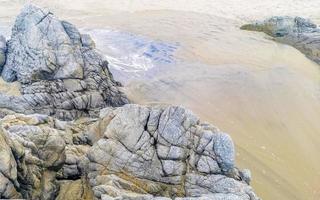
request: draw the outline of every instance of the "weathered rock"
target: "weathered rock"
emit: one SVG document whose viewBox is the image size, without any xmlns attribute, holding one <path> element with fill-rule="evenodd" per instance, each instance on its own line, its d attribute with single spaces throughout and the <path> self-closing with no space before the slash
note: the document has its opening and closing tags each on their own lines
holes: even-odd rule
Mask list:
<svg viewBox="0 0 320 200">
<path fill-rule="evenodd" d="M 65 153 L 66 157 L 64 164 L 61 170 L 61 176 L 59 173 L 58 177 L 61 179 L 76 179 L 81 177 L 83 172 L 82 165 L 86 164 L 84 163 L 86 159 L 86 154 L 90 146 L 86 145 L 67 145 L 65 149 Z"/>
<path fill-rule="evenodd" d="M 77 145 L 73 143 L 78 141 L 78 131 L 83 131 L 82 126 L 88 123 L 92 123 L 90 119 L 79 122 L 64 122 L 50 117 L 46 115 L 40 115 L 36 114 L 32 115 L 15 114 L 13 115 L 8 115 L 1 120 L 0 124 L 0 148 L 1 154 L 0 159 L 1 163 L 0 172 L 5 177 L 0 177 L 0 197 L 7 198 L 45 199 L 54 199 L 58 195 L 65 198 L 66 194 L 59 192 L 62 182 L 66 184 L 70 188 L 78 187 L 71 182 L 61 181 L 59 180 L 81 179 L 84 175 L 83 167 L 86 166 L 86 153 L 90 146 L 85 144 Z M 79 188 L 87 187 L 84 185 Z"/>
<path fill-rule="evenodd" d="M 60 190 L 58 195 L 56 198 L 56 200 L 91 200 L 93 199 L 93 195 L 92 192 L 85 179 L 80 179 L 76 180 L 67 180 L 59 181 Z"/>
<path fill-rule="evenodd" d="M 7 115 L 1 122 L 1 130 L 3 134 L 8 136 L 8 144 L 10 144 L 11 150 L 15 156 L 16 162 L 17 163 L 16 170 L 18 169 L 17 178 L 19 191 L 22 197 L 30 199 L 34 199 L 38 198 L 45 199 L 52 199 L 58 189 L 55 183 L 55 175 L 64 163 L 65 159 L 64 149 L 68 141 L 62 133 L 62 132 L 53 128 L 53 120 L 47 116 L 41 115 L 23 116 L 25 115 Z"/>
<path fill-rule="evenodd" d="M 120 106 L 128 102 L 128 100 L 118 87 L 118 83 L 114 79 L 108 68 L 108 62 L 95 49 L 94 41 L 87 34 L 81 35 L 74 25 L 67 22 L 58 20 L 51 12 L 39 8 L 32 5 L 27 5 L 22 11 L 18 17 L 12 30 L 12 35 L 7 46 L 7 59 L 2 71 L 2 76 L 5 81 L 18 81 L 22 84 L 21 89 L 22 96 L 16 97 L 7 96 L 3 94 L 0 97 L 0 108 L 6 108 L 17 112 L 28 113 L 40 113 L 55 116 L 62 119 L 74 119 L 83 116 L 97 116 L 101 108 L 109 106 Z M 4 48 L 0 37 L 0 69 L 2 69 L 1 64 Z"/>
<path fill-rule="evenodd" d="M 101 199 L 111 199 L 115 198 L 126 199 L 135 199 L 122 194 L 133 193 L 141 199 L 155 199 L 155 196 L 163 196 L 169 198 L 190 196 L 199 198 L 208 194 L 208 199 L 258 199 L 249 185 L 238 176 L 233 176 L 233 171 L 237 171 L 234 165 L 234 147 L 231 138 L 211 125 L 205 124 L 200 124 L 199 119 L 190 111 L 181 107 L 149 107 L 134 105 L 127 105 L 113 110 L 103 110 L 100 120 L 108 123 L 104 130 L 104 136 L 91 147 L 87 154 L 89 159 L 88 172 L 88 177 L 96 198 Z"/>
<path fill-rule="evenodd" d="M 7 52 L 6 39 L 2 36 L 0 34 L 0 71 L 1 71 L 5 63 L 6 59 L 6 50 Z"/>
<path fill-rule="evenodd" d="M 274 38 L 276 41 L 290 45 L 294 47 L 300 51 L 304 54 L 310 59 L 314 61 L 320 65 L 320 45 L 319 40 L 320 34 L 320 30 L 317 25 L 306 19 L 299 17 L 273 17 L 264 21 L 263 21 L 245 25 L 242 26 L 241 29 L 246 30 L 263 32 Z"/>
<path fill-rule="evenodd" d="M 17 164 L 12 151 L 11 152 L 10 144 L 9 144 L 11 141 L 8 137 L 4 132 L 0 132 L 0 164 L 1 162 L 0 169 L 0 193 L 1 198 L 21 198 L 21 195 L 17 192 L 15 187 L 19 185 L 17 179 Z"/>
<path fill-rule="evenodd" d="M 28 6 L 23 9 L 21 13 L 17 18 L 14 26 L 12 30 L 12 35 L 8 45 L 8 60 L 3 70 L 2 75 L 5 80 L 10 81 L 17 79 L 23 83 L 30 83 L 41 80 L 54 79 L 83 79 L 84 75 L 84 62 L 81 56 L 81 39 L 80 34 L 74 26 L 68 23 L 62 22 L 56 19 L 50 11 L 40 9 L 34 6 Z"/>
<path fill-rule="evenodd" d="M 128 105 L 118 108 L 107 108 L 101 111 L 99 119 L 84 118 L 71 122 L 66 122 L 44 115 L 37 114 L 31 115 L 16 114 L 7 116 L 0 120 L 0 161 L 5 164 L 0 166 L 0 196 L 4 198 L 49 199 L 126 199 L 149 200 L 177 198 L 181 200 L 194 199 L 231 199 L 254 200 L 259 199 L 248 184 L 250 179 L 250 172 L 246 170 L 240 171 L 234 166 L 234 149 L 232 141 L 228 136 L 209 124 L 201 124 L 198 118 L 191 112 L 185 108 L 173 106 L 165 107 L 155 106 L 155 107 L 132 105 Z"/>
</svg>

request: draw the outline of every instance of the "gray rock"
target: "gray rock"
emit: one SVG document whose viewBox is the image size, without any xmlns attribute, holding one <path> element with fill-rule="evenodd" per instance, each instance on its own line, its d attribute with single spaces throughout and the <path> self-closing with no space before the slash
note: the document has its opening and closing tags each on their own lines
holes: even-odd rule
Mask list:
<svg viewBox="0 0 320 200">
<path fill-rule="evenodd" d="M 45 115 L 35 114 L 31 115 L 16 114 L 8 115 L 0 120 L 0 160 L 2 164 L 0 168 L 0 196 L 7 198 L 44 199 L 54 199 L 55 196 L 66 197 L 65 190 L 59 191 L 60 180 L 69 180 L 80 179 L 84 176 L 87 165 L 86 163 L 87 159 L 86 154 L 90 146 L 85 144 L 74 145 L 75 137 L 83 131 L 82 127 L 86 127 L 86 124 L 93 124 L 92 120 L 82 120 L 82 122 L 63 122 Z M 89 196 L 91 189 L 87 188 L 86 183 L 81 186 L 68 182 L 67 187 L 71 190 L 79 189 L 79 191 L 73 191 L 73 193 L 78 193 L 85 188 Z"/>
<path fill-rule="evenodd" d="M 128 104 L 119 108 L 107 108 L 102 110 L 98 119 L 84 118 L 69 122 L 65 122 L 45 115 L 36 114 L 28 115 L 18 114 L 8 115 L 0 120 L 0 161 L 7 164 L 0 166 L 0 196 L 8 198 L 47 199 L 75 199 L 79 198 L 100 199 L 133 199 L 142 200 L 171 199 L 177 197 L 181 199 L 233 199 L 254 200 L 259 199 L 249 185 L 250 173 L 246 170 L 240 171 L 235 167 L 232 159 L 234 155 L 233 144 L 229 136 L 209 124 L 201 124 L 198 118 L 190 111 L 182 107 L 173 106 L 163 107 L 153 107 Z M 176 136 L 176 140 L 169 139 Z"/>
<path fill-rule="evenodd" d="M 6 41 L 5 37 L 4 37 L 0 35 L 0 71 L 1 71 L 6 61 L 6 52 L 7 50 Z"/>
<path fill-rule="evenodd" d="M 217 199 L 223 199 L 223 197 L 227 199 L 231 196 L 237 196 L 236 200 L 237 199 L 245 199 L 250 200 L 255 199 L 259 199 L 253 192 L 251 187 L 246 184 L 245 182 L 241 182 L 229 177 L 220 174 L 216 175 L 204 175 L 195 173 L 191 173 L 186 176 L 185 190 L 187 196 L 196 197 L 206 195 L 218 194 L 222 196 Z"/>
<path fill-rule="evenodd" d="M 61 119 L 71 120 L 83 116 L 97 116 L 101 108 L 109 106 L 120 106 L 129 102 L 128 100 L 118 87 L 118 83 L 114 79 L 108 68 L 108 62 L 95 49 L 94 41 L 87 34 L 81 35 L 75 26 L 65 21 L 61 21 L 54 16 L 51 12 L 44 10 L 32 5 L 27 5 L 18 16 L 12 30 L 12 34 L 7 46 L 6 61 L 2 71 L 2 75 L 3 79 L 10 82 L 17 81 L 21 83 L 21 90 L 22 96 L 16 97 L 7 96 L 4 94 L 0 96 L 0 108 L 10 109 L 16 112 L 28 113 L 41 113 L 49 115 L 53 115 Z M 3 56 L 2 49 L 3 43 L 1 38 L 0 43 L 0 63 Z M 8 101 L 13 97 L 15 101 Z"/>
<path fill-rule="evenodd" d="M 81 37 L 81 42 L 83 46 L 93 49 L 95 48 L 95 43 L 91 37 L 90 35 L 86 34 L 82 34 Z"/>
<path fill-rule="evenodd" d="M 204 156 L 205 155 L 201 156 L 198 162 L 197 166 L 197 170 L 200 172 L 207 173 L 207 174 L 214 173 L 220 173 L 221 171 L 219 167 L 218 162 L 211 158 L 212 157 Z"/>
<path fill-rule="evenodd" d="M 233 194 L 226 194 L 220 193 L 217 193 L 208 195 L 203 195 L 200 197 L 192 197 L 180 198 L 176 198 L 176 200 L 242 200 L 244 199 L 240 196 Z"/>
<path fill-rule="evenodd" d="M 81 168 L 83 168 L 82 163 L 86 158 L 86 154 L 90 146 L 86 145 L 67 145 L 65 148 L 65 154 L 66 158 L 63 166 L 61 170 L 61 174 L 59 174 L 59 178 L 64 179 L 72 179 L 79 178 L 82 176 L 82 172 L 86 170 Z"/>
<path fill-rule="evenodd" d="M 0 164 L 1 162 L 0 169 L 0 191 L 1 197 L 7 198 L 11 198 L 20 197 L 22 196 L 16 191 L 15 186 L 20 186 L 18 185 L 17 176 L 17 164 L 10 146 L 9 142 L 14 142 L 9 140 L 11 139 L 5 133 L 1 131 L 0 134 Z"/>
<path fill-rule="evenodd" d="M 120 108 L 104 110 L 102 111 L 100 120 L 107 122 L 107 126 L 103 127 L 104 137 L 97 141 L 88 151 L 89 167 L 88 176 L 96 198 L 117 198 L 131 199 L 132 197 L 125 198 L 118 194 L 136 193 L 135 196 L 143 194 L 156 194 L 170 198 L 187 196 L 208 199 L 258 199 L 248 184 L 239 177 L 230 172 L 237 171 L 234 167 L 234 144 L 229 136 L 210 125 L 200 123 L 199 119 L 190 111 L 184 108 L 175 106 L 163 107 L 153 107 L 133 105 L 126 105 Z M 113 184 L 115 179 L 126 183 L 127 187 L 124 191 L 121 184 Z M 116 176 L 106 179 L 105 171 L 109 171 Z M 136 191 L 133 187 L 137 187 L 142 191 Z M 142 197 L 136 199 L 143 199 L 148 197 Z M 149 199 L 155 199 L 152 195 Z"/>
<path fill-rule="evenodd" d="M 255 22 L 251 24 L 242 25 L 241 29 L 246 30 L 263 32 L 274 38 L 276 41 L 290 45 L 294 47 L 300 51 L 304 54 L 310 59 L 320 64 L 320 46 L 318 40 L 320 36 L 320 30 L 317 25 L 306 19 L 299 17 L 284 17 L 278 16 L 262 21 Z"/>
<path fill-rule="evenodd" d="M 234 145 L 230 136 L 226 134 L 220 133 L 216 134 L 215 133 L 213 140 L 213 148 L 219 165 L 224 172 L 227 172 L 233 169 L 234 167 L 235 158 L 235 154 Z"/>
<path fill-rule="evenodd" d="M 65 156 L 64 151 L 66 144 L 65 139 L 61 136 L 61 132 L 51 127 L 51 119 L 46 116 L 40 115 L 32 115 L 28 116 L 20 115 L 9 115 L 1 120 L 1 136 L 6 138 L 6 142 L 14 156 L 13 163 L 16 163 L 13 168 L 15 175 L 5 176 L 10 177 L 12 183 L 15 183 L 15 188 L 19 188 L 19 196 L 24 198 L 33 199 L 39 198 L 46 199 L 53 197 L 58 189 L 55 184 L 55 176 L 57 172 L 61 167 L 65 161 Z M 2 197 L 7 196 L 1 192 L 0 196 Z M 11 163 L 7 161 L 3 163 Z M 42 182 L 42 186 L 38 183 Z"/>
<path fill-rule="evenodd" d="M 80 34 L 74 26 L 68 23 L 62 22 L 55 18 L 51 12 L 47 10 L 43 10 L 31 5 L 25 7 L 17 18 L 14 26 L 12 30 L 12 36 L 8 43 L 8 55 L 7 62 L 3 70 L 3 77 L 7 80 L 12 80 L 13 78 L 8 75 L 7 71 L 13 71 L 14 76 L 22 83 L 29 83 L 41 80 L 54 79 L 71 79 L 75 78 L 79 79 L 83 79 L 84 75 L 84 62 L 81 56 L 81 49 Z"/>
</svg>

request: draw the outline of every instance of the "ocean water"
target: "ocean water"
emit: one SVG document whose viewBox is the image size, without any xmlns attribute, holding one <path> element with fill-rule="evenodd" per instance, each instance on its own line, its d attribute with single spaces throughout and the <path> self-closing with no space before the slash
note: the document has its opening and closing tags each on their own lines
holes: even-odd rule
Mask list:
<svg viewBox="0 0 320 200">
<path fill-rule="evenodd" d="M 159 1 L 145 0 L 85 0 L 58 0 L 54 1 L 44 0 L 27 1 L 23 0 L 0 0 L 0 31 L 7 35 L 16 15 L 25 2 L 31 2 L 50 8 L 57 15 L 75 24 L 84 32 L 91 34 L 99 49 L 108 59 L 115 78 L 125 83 L 126 92 L 135 102 L 144 104 L 155 103 L 180 104 L 191 109 L 204 120 L 210 122 L 231 135 L 236 145 L 238 165 L 242 168 L 249 168 L 253 175 L 252 185 L 259 196 L 265 199 L 297 200 L 304 199 L 320 200 L 320 125 L 320 66 L 312 62 L 297 50 L 289 46 L 277 43 L 264 34 L 238 30 L 241 25 L 256 19 L 262 19 L 275 15 L 285 15 L 307 17 L 320 24 L 320 0 L 226 0 L 163 0 Z"/>
<path fill-rule="evenodd" d="M 103 29 L 86 29 L 80 30 L 84 33 L 90 34 L 96 42 L 96 46 L 107 59 L 109 63 L 109 66 L 113 71 L 114 76 L 123 83 L 128 83 L 134 80 L 139 80 L 142 78 L 151 78 L 156 74 L 158 70 L 167 65 L 174 65 L 176 62 L 174 55 L 179 46 L 179 43 L 174 43 L 164 42 L 160 40 L 155 40 L 144 36 L 122 31 L 112 29 L 107 27 Z"/>
</svg>

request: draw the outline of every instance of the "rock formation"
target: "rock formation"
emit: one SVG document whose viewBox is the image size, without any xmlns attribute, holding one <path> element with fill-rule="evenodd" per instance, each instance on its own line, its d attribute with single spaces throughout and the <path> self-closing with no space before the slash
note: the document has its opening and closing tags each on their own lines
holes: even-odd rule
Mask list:
<svg viewBox="0 0 320 200">
<path fill-rule="evenodd" d="M 0 38 L 0 67 L 4 56 L 2 52 L 6 51 L 6 61 L 3 67 L 1 75 L 3 79 L 10 82 L 17 81 L 21 83 L 21 96 L 17 97 L 10 97 L 5 95 L 1 95 L 0 107 L 16 111 L 22 113 L 40 113 L 57 116 L 61 119 L 73 119 L 83 116 L 96 116 L 101 108 L 108 106 L 120 106 L 129 102 L 119 88 L 119 83 L 114 80 L 108 68 L 108 62 L 95 49 L 95 45 L 89 35 L 80 34 L 76 27 L 67 22 L 58 20 L 51 12 L 43 10 L 34 6 L 30 5 L 25 7 L 17 18 L 13 28 L 11 38 L 7 43 L 7 50 L 2 38 Z"/>
<path fill-rule="evenodd" d="M 250 171 L 238 169 L 235 165 L 235 149 L 230 136 L 211 125 L 200 121 L 191 111 L 179 106 L 142 106 L 130 104 L 118 87 L 119 83 L 113 80 L 106 61 L 94 48 L 94 43 L 88 35 L 81 35 L 72 24 L 56 19 L 50 12 L 42 10 L 34 6 L 26 6 L 18 17 L 12 32 L 12 36 L 6 45 L 4 38 L 0 38 L 0 57 L 3 79 L 7 81 L 18 81 L 21 85 L 21 96 L 0 95 L 0 105 L 3 116 L 0 121 L 0 198 L 5 199 L 19 198 L 39 200 L 78 200 L 82 199 L 121 200 L 155 200 L 166 199 L 189 200 L 195 199 L 212 200 L 259 200 L 249 185 L 251 178 Z"/>
<path fill-rule="evenodd" d="M 254 200 L 258 198 L 248 184 L 250 178 L 245 171 L 239 171 L 234 165 L 234 147 L 231 138 L 226 134 L 209 124 L 202 123 L 192 112 L 181 107 L 163 107 L 157 106 L 151 107 L 129 104 L 119 108 L 106 108 L 101 111 L 99 118 L 84 118 L 71 122 L 62 121 L 48 116 L 39 114 L 27 115 L 20 114 L 8 115 L 0 121 L 0 160 L 2 164 L 0 168 L 0 198 L 52 199 L 167 199 L 173 198 L 180 199 L 235 199 Z M 75 190 L 69 194 L 69 190 Z"/>
<path fill-rule="evenodd" d="M 242 26 L 241 29 L 246 30 L 263 32 L 272 37 L 277 41 L 283 43 L 293 46 L 304 54 L 310 59 L 314 61 L 320 65 L 320 44 L 318 39 L 320 36 L 320 30 L 317 25 L 306 19 L 299 17 L 273 17 L 263 21 L 245 25 Z"/>
<path fill-rule="evenodd" d="M 5 63 L 6 59 L 6 49 L 7 51 L 6 43 L 6 39 L 2 36 L 0 34 L 0 69 L 2 70 L 3 67 Z"/>
<path fill-rule="evenodd" d="M 140 199 L 153 199 L 152 195 L 174 198 L 179 197 L 201 197 L 211 199 L 257 199 L 251 188 L 242 180 L 244 179 L 234 165 L 234 146 L 230 137 L 209 124 L 201 124 L 198 118 L 188 110 L 180 107 L 146 107 L 134 105 L 129 105 L 116 109 L 106 109 L 101 111 L 102 127 L 106 126 L 101 133 L 102 138 L 97 141 L 88 151 L 89 167 L 88 179 L 96 198 L 111 199 L 115 196 L 120 196 L 125 199 L 136 197 Z"/>
</svg>

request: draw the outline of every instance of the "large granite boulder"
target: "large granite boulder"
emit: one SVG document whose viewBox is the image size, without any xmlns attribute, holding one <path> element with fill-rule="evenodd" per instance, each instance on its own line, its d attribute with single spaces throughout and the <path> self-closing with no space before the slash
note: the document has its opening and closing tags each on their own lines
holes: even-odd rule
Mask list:
<svg viewBox="0 0 320 200">
<path fill-rule="evenodd" d="M 52 199 L 134 199 L 138 200 L 175 199 L 185 200 L 189 199 L 238 200 L 254 200 L 259 199 L 248 184 L 247 170 L 241 171 L 236 168 L 234 161 L 235 151 L 231 137 L 209 124 L 203 123 L 190 111 L 182 107 L 170 106 L 150 106 L 127 105 L 119 108 L 107 108 L 102 110 L 98 119 L 84 118 L 71 122 L 62 121 L 45 115 L 34 114 L 30 115 L 16 114 L 8 115 L 0 120 L 0 160 L 2 164 L 0 168 L 0 198 Z"/>
<path fill-rule="evenodd" d="M 242 25 L 241 29 L 246 30 L 263 32 L 272 37 L 277 41 L 283 43 L 293 46 L 304 54 L 310 59 L 320 64 L 320 42 L 319 44 L 320 30 L 316 24 L 312 23 L 310 20 L 299 17 L 273 17 L 269 19 L 262 21 L 258 21 L 251 24 Z"/>
<path fill-rule="evenodd" d="M 0 94 L 0 107 L 24 113 L 41 113 L 55 116 L 64 119 L 74 119 L 81 116 L 96 116 L 101 108 L 109 106 L 120 106 L 129 102 L 119 87 L 119 83 L 115 81 L 108 68 L 108 63 L 101 54 L 98 53 L 92 40 L 89 35 L 81 34 L 75 26 L 65 21 L 60 21 L 50 12 L 31 5 L 25 6 L 17 18 L 13 28 L 11 37 L 6 46 L 6 61 L 1 74 L 3 79 L 10 82 L 17 81 L 21 83 L 21 96 L 16 97 L 8 96 L 4 94 Z M 3 38 L 0 38 L 0 70 L 3 57 Z"/>
<path fill-rule="evenodd" d="M 101 121 L 104 125 L 100 131 L 104 135 L 89 150 L 87 154 L 89 160 L 88 169 L 88 177 L 95 197 L 99 199 L 156 199 L 156 195 L 168 198 L 187 197 L 214 199 L 242 199 L 253 200 L 258 198 L 244 180 L 239 171 L 235 166 L 234 159 L 235 154 L 233 142 L 229 136 L 211 125 L 203 123 L 190 111 L 181 107 L 170 106 L 166 107 L 149 107 L 134 105 L 126 105 L 120 108 L 114 109 L 107 108 L 101 111 Z"/>
</svg>

